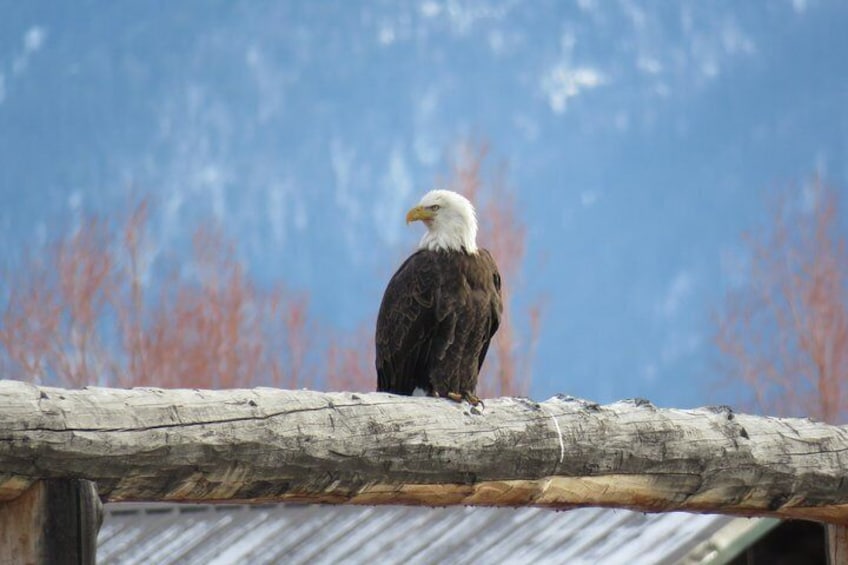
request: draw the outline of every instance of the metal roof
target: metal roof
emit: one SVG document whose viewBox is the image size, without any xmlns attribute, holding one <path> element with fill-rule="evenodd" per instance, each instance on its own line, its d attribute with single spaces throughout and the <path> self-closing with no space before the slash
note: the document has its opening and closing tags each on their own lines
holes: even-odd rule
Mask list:
<svg viewBox="0 0 848 565">
<path fill-rule="evenodd" d="M 489 563 L 652 564 L 693 562 L 692 553 L 697 547 L 702 555 L 712 536 L 735 520 L 724 516 L 680 513 L 646 514 L 623 510 L 588 508 L 562 511 L 534 508 L 495 508 L 463 507 L 431 508 L 396 506 L 367 507 L 277 504 L 256 506 L 224 505 L 128 504 L 106 504 L 104 522 L 98 538 L 98 562 L 104 564 L 158 564 L 367 563 L 442 564 Z"/>
</svg>

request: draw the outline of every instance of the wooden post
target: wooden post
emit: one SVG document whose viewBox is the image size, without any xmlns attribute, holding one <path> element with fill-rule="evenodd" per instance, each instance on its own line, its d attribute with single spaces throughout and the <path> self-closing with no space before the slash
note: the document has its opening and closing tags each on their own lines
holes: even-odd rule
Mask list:
<svg viewBox="0 0 848 565">
<path fill-rule="evenodd" d="M 35 483 L 19 497 L 8 502 L 0 503 L 0 563 L 45 564 L 74 564 L 87 565 L 96 563 L 96 539 L 102 519 L 101 506 L 94 483 L 84 480 L 65 479 L 61 480 L 43 480 Z"/>
<path fill-rule="evenodd" d="M 828 561 L 829 565 L 848 565 L 848 526 L 833 524 L 828 524 L 826 528 L 827 546 Z"/>
</svg>

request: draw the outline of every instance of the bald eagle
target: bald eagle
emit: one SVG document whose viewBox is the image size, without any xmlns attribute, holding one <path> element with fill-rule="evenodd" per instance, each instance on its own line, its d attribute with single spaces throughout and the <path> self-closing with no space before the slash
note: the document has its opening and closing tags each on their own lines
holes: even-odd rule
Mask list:
<svg viewBox="0 0 848 565">
<path fill-rule="evenodd" d="M 407 395 L 419 392 L 431 396 L 446 397 L 458 402 L 465 400 L 475 405 L 480 404 L 476 391 L 478 376 L 492 338 L 498 328 L 502 312 L 501 280 L 495 261 L 487 250 L 478 248 L 476 243 L 477 221 L 473 206 L 464 196 L 448 190 L 433 190 L 424 195 L 420 202 L 406 214 L 406 223 L 421 220 L 428 229 L 416 250 L 400 267 L 388 283 L 379 311 L 376 330 L 376 367 L 378 375 L 378 391 Z"/>
</svg>

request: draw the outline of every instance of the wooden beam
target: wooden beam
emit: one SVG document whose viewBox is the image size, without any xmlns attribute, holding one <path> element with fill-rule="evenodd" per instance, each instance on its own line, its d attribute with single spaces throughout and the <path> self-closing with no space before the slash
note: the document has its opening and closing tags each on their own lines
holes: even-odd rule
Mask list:
<svg viewBox="0 0 848 565">
<path fill-rule="evenodd" d="M 381 393 L 354 394 L 262 389 L 228 391 L 94 388 L 67 390 L 0 380 L 0 497 L 17 498 L 31 482 L 46 478 L 83 478 L 96 481 L 101 498 L 113 501 L 295 501 L 333 503 L 573 507 L 604 506 L 649 511 L 685 511 L 805 519 L 848 524 L 848 429 L 803 419 L 780 419 L 736 414 L 724 407 L 689 410 L 660 409 L 644 401 L 626 401 L 604 406 L 561 396 L 541 403 L 509 398 L 488 400 L 483 412 L 444 399 L 400 397 Z"/>
<path fill-rule="evenodd" d="M 0 503 L 0 563 L 52 564 L 57 563 L 93 564 L 96 560 L 96 540 L 102 518 L 101 506 L 94 484 L 86 480 L 55 479 L 34 482 L 22 495 L 11 501 Z"/>
</svg>

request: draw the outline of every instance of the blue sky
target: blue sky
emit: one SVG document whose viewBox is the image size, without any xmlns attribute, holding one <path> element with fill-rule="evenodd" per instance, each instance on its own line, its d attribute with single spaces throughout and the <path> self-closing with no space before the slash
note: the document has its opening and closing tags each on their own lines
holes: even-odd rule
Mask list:
<svg viewBox="0 0 848 565">
<path fill-rule="evenodd" d="M 531 394 L 541 399 L 559 391 L 603 401 L 635 396 L 683 406 L 734 399 L 712 396 L 709 384 L 716 378 L 709 317 L 727 288 L 744 283 L 745 252 L 739 235 L 762 221 L 770 193 L 818 172 L 839 186 L 848 186 L 848 36 L 848 7 L 837 1 L 700 2 L 441 0 L 390 2 L 27 2 L 0 1 L 0 211 L 1 260 L 12 265 L 24 245 L 38 248 L 53 224 L 77 217 L 84 210 L 106 212 L 124 204 L 129 190 L 153 193 L 159 202 L 155 246 L 162 251 L 185 243 L 185 226 L 195 219 L 214 217 L 224 222 L 256 276 L 310 290 L 316 316 L 343 329 L 373 320 L 385 284 L 397 260 L 413 247 L 421 232 L 403 225 L 403 214 L 446 168 L 445 155 L 462 138 L 487 137 L 496 160 L 505 159 L 529 233 L 528 263 L 520 283 L 529 295 L 544 296 L 546 305 Z"/>
</svg>

